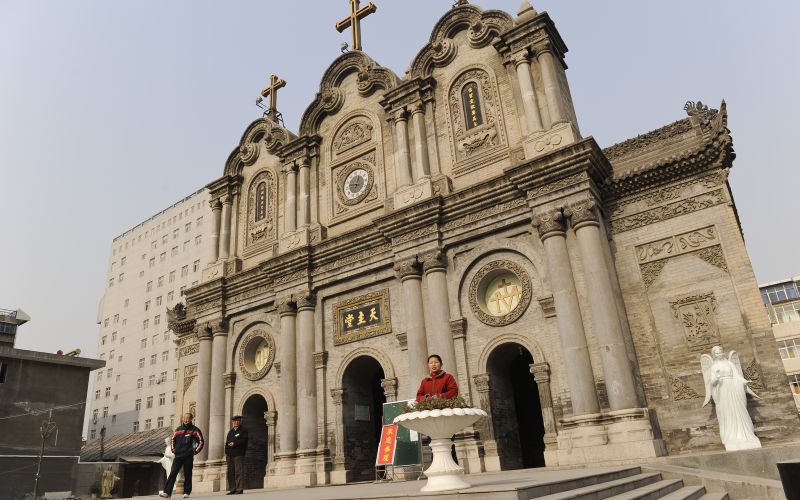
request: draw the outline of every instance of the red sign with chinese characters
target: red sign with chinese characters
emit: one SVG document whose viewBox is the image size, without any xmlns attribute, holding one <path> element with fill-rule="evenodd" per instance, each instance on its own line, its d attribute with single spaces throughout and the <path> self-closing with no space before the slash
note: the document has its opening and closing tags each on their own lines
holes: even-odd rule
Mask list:
<svg viewBox="0 0 800 500">
<path fill-rule="evenodd" d="M 382 428 L 381 437 L 378 449 L 376 464 L 378 466 L 392 465 L 394 460 L 396 445 L 397 431 L 398 427 L 396 423 L 392 425 L 384 425 Z"/>
</svg>

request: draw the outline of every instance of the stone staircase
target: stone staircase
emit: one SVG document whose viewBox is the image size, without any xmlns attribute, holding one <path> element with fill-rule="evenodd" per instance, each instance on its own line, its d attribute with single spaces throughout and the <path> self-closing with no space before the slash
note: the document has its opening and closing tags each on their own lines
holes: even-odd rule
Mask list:
<svg viewBox="0 0 800 500">
<path fill-rule="evenodd" d="M 631 467 L 582 477 L 574 479 L 527 487 L 517 488 L 516 497 L 520 500 L 596 500 L 603 499 L 626 500 L 648 500 L 655 499 L 678 500 L 725 500 L 729 498 L 726 492 L 707 492 L 703 485 L 685 485 L 681 479 L 664 479 L 660 472 L 643 472 L 640 467 Z"/>
</svg>

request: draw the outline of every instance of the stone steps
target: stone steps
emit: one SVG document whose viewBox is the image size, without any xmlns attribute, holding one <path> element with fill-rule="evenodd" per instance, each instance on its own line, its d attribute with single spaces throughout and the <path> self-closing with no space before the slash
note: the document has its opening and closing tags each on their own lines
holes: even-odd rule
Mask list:
<svg viewBox="0 0 800 500">
<path fill-rule="evenodd" d="M 684 486 L 678 490 L 660 498 L 663 500 L 699 500 L 705 498 L 709 495 L 706 491 L 704 486 L 700 485 L 687 485 L 689 486 Z"/>
<path fill-rule="evenodd" d="M 530 498 L 537 498 L 540 500 L 597 500 L 611 497 L 618 495 L 661 481 L 661 475 L 658 473 L 640 473 L 619 479 L 601 482 L 594 484 L 540 497 L 527 497 Z"/>
</svg>

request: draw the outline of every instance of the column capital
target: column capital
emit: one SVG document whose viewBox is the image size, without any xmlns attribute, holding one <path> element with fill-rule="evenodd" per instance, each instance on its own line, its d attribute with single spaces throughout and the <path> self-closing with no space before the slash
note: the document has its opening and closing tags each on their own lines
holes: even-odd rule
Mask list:
<svg viewBox="0 0 800 500">
<path fill-rule="evenodd" d="M 394 269 L 398 278 L 402 280 L 413 278 L 419 278 L 421 274 L 420 269 L 420 264 L 417 258 L 413 256 L 413 258 L 406 259 L 396 263 L 395 262 Z"/>
<path fill-rule="evenodd" d="M 223 205 L 228 205 L 232 204 L 232 196 L 229 194 L 225 194 L 220 198 Z"/>
<path fill-rule="evenodd" d="M 592 225 L 599 226 L 599 217 L 596 209 L 597 205 L 594 200 L 588 199 L 583 201 L 572 204 L 564 209 L 564 215 L 570 218 L 573 228 L 576 229 L 586 225 Z"/>
<path fill-rule="evenodd" d="M 264 413 L 264 415 L 266 422 L 269 427 L 273 427 L 276 425 L 277 421 L 278 414 L 277 411 L 268 411 Z"/>
<path fill-rule="evenodd" d="M 221 210 L 222 206 L 222 205 L 219 198 L 216 198 L 209 200 L 209 204 L 212 210 Z"/>
<path fill-rule="evenodd" d="M 384 391 L 387 401 L 390 397 L 393 400 L 397 397 L 397 378 L 387 378 L 381 380 L 380 384 Z"/>
<path fill-rule="evenodd" d="M 236 373 L 234 372 L 228 372 L 223 375 L 224 384 L 226 389 L 235 387 L 236 376 Z"/>
<path fill-rule="evenodd" d="M 402 107 L 395 110 L 391 113 L 390 120 L 396 123 L 399 122 L 403 122 L 407 121 L 408 114 L 407 110 L 403 107 Z"/>
<path fill-rule="evenodd" d="M 290 174 L 296 174 L 299 168 L 296 161 L 294 161 L 285 165 L 284 166 L 283 171 L 287 176 Z"/>
<path fill-rule="evenodd" d="M 436 270 L 446 271 L 448 266 L 448 262 L 446 254 L 438 248 L 437 250 L 424 254 L 421 259 L 422 260 L 423 268 L 425 273 Z"/>
<path fill-rule="evenodd" d="M 315 294 L 309 292 L 300 296 L 296 298 L 296 307 L 297 311 L 309 309 L 314 309 L 316 305 L 316 298 Z"/>
<path fill-rule="evenodd" d="M 345 388 L 341 387 L 342 388 L 331 388 L 330 393 L 333 400 L 334 405 L 338 406 L 342 405 L 345 392 Z"/>
<path fill-rule="evenodd" d="M 412 117 L 418 114 L 423 113 L 425 112 L 425 108 L 424 104 L 420 101 L 419 101 L 412 103 L 409 107 L 410 114 Z"/>
<path fill-rule="evenodd" d="M 207 324 L 197 329 L 197 334 L 198 340 L 202 341 L 207 340 L 211 340 L 213 336 L 213 332 L 210 324 Z"/>
<path fill-rule="evenodd" d="M 319 351 L 313 353 L 314 363 L 316 369 L 322 369 L 326 367 L 328 356 L 328 351 Z"/>
<path fill-rule="evenodd" d="M 549 363 L 545 362 L 535 363 L 529 365 L 530 373 L 534 376 L 534 380 L 536 383 L 549 382 L 550 380 L 550 370 Z"/>
<path fill-rule="evenodd" d="M 548 211 L 543 211 L 533 217 L 533 224 L 538 230 L 541 240 L 543 241 L 549 237 L 554 236 L 559 234 L 563 235 L 566 230 L 566 220 L 560 208 L 556 208 Z"/>
<path fill-rule="evenodd" d="M 310 168 L 310 160 L 308 157 L 304 156 L 295 160 L 294 165 L 295 165 L 299 168 Z"/>
<path fill-rule="evenodd" d="M 521 65 L 526 64 L 530 64 L 530 57 L 529 53 L 527 49 L 526 49 L 513 54 L 508 58 L 514 65 L 516 69 Z"/>
<path fill-rule="evenodd" d="M 466 336 L 467 326 L 467 319 L 462 317 L 458 319 L 450 321 L 450 332 L 454 339 L 464 338 Z"/>
<path fill-rule="evenodd" d="M 279 302 L 278 307 L 279 316 L 296 315 L 297 310 L 297 306 L 295 302 L 290 298 L 286 298 Z"/>
<path fill-rule="evenodd" d="M 477 392 L 482 393 L 488 393 L 490 389 L 490 376 L 487 372 L 482 374 L 478 374 L 473 376 L 473 380 L 475 384 Z"/>
<path fill-rule="evenodd" d="M 548 39 L 544 39 L 535 44 L 533 47 L 534 52 L 537 57 L 545 53 L 555 54 L 555 49 L 552 42 Z"/>
</svg>

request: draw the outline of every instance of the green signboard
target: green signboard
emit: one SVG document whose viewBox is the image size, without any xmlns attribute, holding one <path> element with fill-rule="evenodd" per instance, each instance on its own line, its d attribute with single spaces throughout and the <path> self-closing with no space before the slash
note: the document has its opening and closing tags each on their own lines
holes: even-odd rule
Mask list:
<svg viewBox="0 0 800 500">
<path fill-rule="evenodd" d="M 397 432 L 396 450 L 393 465 L 397 467 L 403 466 L 422 465 L 422 452 L 420 438 L 418 434 L 400 425 Z M 392 424 L 395 417 L 403 413 L 402 408 L 404 403 L 412 403 L 413 399 L 408 401 L 401 401 L 383 404 L 383 425 L 388 425 Z"/>
</svg>

